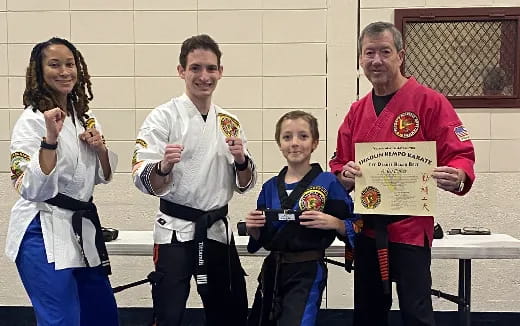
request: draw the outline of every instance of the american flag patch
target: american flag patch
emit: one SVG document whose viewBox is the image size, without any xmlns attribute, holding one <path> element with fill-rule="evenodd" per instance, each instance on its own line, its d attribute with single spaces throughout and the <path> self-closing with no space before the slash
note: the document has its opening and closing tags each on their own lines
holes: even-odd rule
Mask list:
<svg viewBox="0 0 520 326">
<path fill-rule="evenodd" d="M 455 134 L 461 142 L 464 141 L 470 140 L 469 132 L 468 131 L 464 126 L 461 125 L 454 128 L 454 132 Z"/>
</svg>

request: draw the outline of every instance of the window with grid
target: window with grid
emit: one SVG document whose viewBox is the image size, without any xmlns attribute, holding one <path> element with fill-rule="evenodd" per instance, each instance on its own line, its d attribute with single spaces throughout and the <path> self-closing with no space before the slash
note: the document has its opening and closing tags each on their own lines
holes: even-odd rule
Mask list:
<svg viewBox="0 0 520 326">
<path fill-rule="evenodd" d="M 405 59 L 402 68 L 404 74 L 413 76 L 420 82 L 446 95 L 455 107 L 486 107 L 495 108 L 520 107 L 520 7 L 498 8 L 488 8 L 399 9 L 395 9 L 395 25 L 402 32 L 405 51 Z"/>
</svg>

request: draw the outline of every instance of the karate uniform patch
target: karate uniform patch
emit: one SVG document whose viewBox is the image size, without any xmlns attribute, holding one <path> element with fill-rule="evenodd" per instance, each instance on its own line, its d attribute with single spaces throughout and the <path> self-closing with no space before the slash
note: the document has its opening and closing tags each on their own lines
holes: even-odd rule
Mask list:
<svg viewBox="0 0 520 326">
<path fill-rule="evenodd" d="M 454 132 L 455 134 L 461 142 L 470 140 L 470 138 L 468 130 L 462 125 L 461 125 L 454 128 Z"/>
<path fill-rule="evenodd" d="M 14 180 L 19 178 L 23 173 L 23 172 L 20 166 L 20 163 L 24 162 L 28 162 L 30 161 L 30 157 L 26 153 L 20 152 L 15 152 L 11 154 L 11 180 Z"/>
<path fill-rule="evenodd" d="M 137 146 L 134 150 L 132 158 L 132 166 L 134 167 L 139 163 L 143 161 L 138 161 L 137 157 L 138 155 L 138 149 Z M 138 145 L 142 147 L 143 148 L 147 148 L 148 146 L 148 145 L 145 140 L 141 139 L 137 138 L 139 139 L 136 139 L 136 145 Z M 135 170 L 134 168 L 133 170 Z"/>
<path fill-rule="evenodd" d="M 299 202 L 299 206 L 301 210 L 323 211 L 326 202 L 327 196 L 327 191 L 324 187 L 318 186 L 311 186 L 304 192 L 300 198 Z"/>
<path fill-rule="evenodd" d="M 399 114 L 394 121 L 393 127 L 393 131 L 395 135 L 401 138 L 407 139 L 413 136 L 418 132 L 420 123 L 418 117 L 415 113 L 411 112 L 404 112 Z"/>
<path fill-rule="evenodd" d="M 139 138 L 137 139 L 136 140 L 136 144 L 141 146 L 143 148 L 147 148 L 148 146 L 148 145 L 145 140 Z"/>
<path fill-rule="evenodd" d="M 95 123 L 95 119 L 93 118 L 88 118 L 85 123 L 87 129 L 95 128 L 96 124 Z"/>
<path fill-rule="evenodd" d="M 222 131 L 226 137 L 238 137 L 239 135 L 240 123 L 235 119 L 230 116 L 225 114 L 219 113 L 218 116 L 219 124 Z"/>
</svg>

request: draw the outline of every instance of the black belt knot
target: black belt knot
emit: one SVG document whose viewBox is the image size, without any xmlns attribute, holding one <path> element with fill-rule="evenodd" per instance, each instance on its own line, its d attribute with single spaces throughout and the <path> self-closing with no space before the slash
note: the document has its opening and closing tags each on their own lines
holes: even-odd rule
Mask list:
<svg viewBox="0 0 520 326">
<path fill-rule="evenodd" d="M 97 209 L 91 198 L 88 202 L 78 200 L 63 194 L 59 193 L 54 197 L 45 201 L 45 202 L 51 205 L 74 212 L 72 216 L 72 223 L 73 231 L 80 246 L 81 252 L 86 266 L 91 267 L 85 254 L 83 246 L 82 223 L 82 219 L 85 218 L 92 222 L 95 228 L 95 245 L 102 265 L 106 271 L 107 275 L 111 275 L 111 270 L 110 263 L 102 232 L 101 225 Z"/>
<path fill-rule="evenodd" d="M 194 240 L 196 244 L 197 255 L 195 273 L 195 278 L 199 292 L 202 291 L 207 291 L 207 273 L 205 243 L 207 239 L 207 229 L 211 227 L 214 223 L 221 219 L 224 223 L 226 228 L 226 237 L 228 244 L 228 264 L 230 266 L 229 257 L 229 247 L 231 244 L 229 240 L 227 215 L 228 211 L 228 206 L 226 205 L 217 209 L 209 211 L 204 211 L 175 203 L 162 199 L 160 201 L 160 211 L 165 214 L 174 217 L 190 221 L 195 222 L 195 229 Z M 231 269 L 228 265 L 229 269 L 229 273 L 231 274 Z M 230 280 L 232 279 L 230 274 Z"/>
</svg>

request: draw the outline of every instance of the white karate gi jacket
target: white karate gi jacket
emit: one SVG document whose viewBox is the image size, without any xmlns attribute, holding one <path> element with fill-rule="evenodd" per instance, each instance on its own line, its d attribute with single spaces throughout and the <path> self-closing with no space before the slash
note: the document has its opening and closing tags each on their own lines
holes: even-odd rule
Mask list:
<svg viewBox="0 0 520 326">
<path fill-rule="evenodd" d="M 139 131 L 133 158 L 133 179 L 136 186 L 142 192 L 160 197 L 171 202 L 205 211 L 216 209 L 228 204 L 234 191 L 242 193 L 252 188 L 256 182 L 257 174 L 253 158 L 247 150 L 247 141 L 244 131 L 236 117 L 216 105 L 211 105 L 206 121 L 185 93 L 156 108 L 148 115 Z M 176 232 L 177 239 L 182 242 L 194 239 L 195 223 L 182 219 L 166 215 L 159 211 L 156 216 L 154 227 L 154 243 L 159 244 L 171 243 L 172 232 Z M 184 146 L 180 162 L 174 165 L 164 191 L 158 191 L 152 188 L 149 179 L 150 172 L 157 162 L 163 159 L 165 144 L 180 144 Z M 249 163 L 253 173 L 247 186 L 240 188 L 234 166 L 234 159 L 225 140 L 232 128 L 243 141 L 245 153 L 250 157 Z M 225 224 L 221 221 L 217 221 L 208 230 L 207 237 L 225 244 L 227 238 Z M 231 227 L 227 230 L 231 236 Z"/>
<path fill-rule="evenodd" d="M 41 225 L 48 263 L 54 262 L 56 270 L 74 267 L 84 267 L 85 263 L 71 225 L 71 219 L 73 212 L 50 205 L 43 202 L 61 193 L 81 201 L 88 201 L 92 196 L 95 184 L 107 183 L 111 180 L 105 180 L 100 162 L 95 151 L 78 138 L 86 129 L 76 117 L 68 116 L 58 137 L 57 160 L 55 168 L 47 176 L 42 172 L 39 162 L 39 154 L 41 141 L 46 134 L 46 127 L 43 114 L 39 111 L 34 112 L 31 107 L 27 107 L 14 126 L 10 144 L 12 181 L 15 188 L 21 196 L 12 208 L 6 243 L 5 253 L 10 260 L 15 261 L 22 240 L 29 223 L 40 213 Z M 95 228 L 90 221 L 83 219 L 83 242 L 85 254 L 91 266 L 99 265 L 100 261 L 94 242 Z M 113 176 L 117 163 L 117 155 L 109 150 L 109 160 Z M 87 114 L 89 119 L 94 119 L 96 129 L 101 132 L 101 126 L 90 110 Z"/>
</svg>

